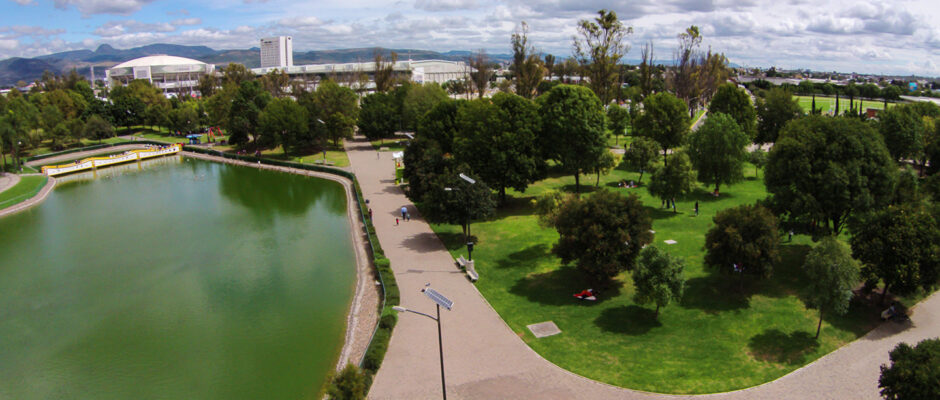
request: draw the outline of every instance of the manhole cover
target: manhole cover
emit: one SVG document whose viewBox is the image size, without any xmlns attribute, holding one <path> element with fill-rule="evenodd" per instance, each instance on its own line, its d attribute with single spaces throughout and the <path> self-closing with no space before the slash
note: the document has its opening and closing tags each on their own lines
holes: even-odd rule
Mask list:
<svg viewBox="0 0 940 400">
<path fill-rule="evenodd" d="M 537 338 L 541 338 L 550 336 L 555 335 L 561 333 L 560 329 L 559 329 L 555 323 L 551 321 L 529 325 L 527 327 L 533 334 Z"/>
<path fill-rule="evenodd" d="M 672 245 L 677 243 L 677 241 L 671 239 L 663 241 L 667 244 Z"/>
</svg>

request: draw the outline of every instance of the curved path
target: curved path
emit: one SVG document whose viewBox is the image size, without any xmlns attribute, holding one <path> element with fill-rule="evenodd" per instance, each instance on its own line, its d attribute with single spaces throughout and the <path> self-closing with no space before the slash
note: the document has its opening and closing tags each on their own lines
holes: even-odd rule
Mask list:
<svg viewBox="0 0 940 400">
<path fill-rule="evenodd" d="M 99 154 L 120 152 L 130 150 L 147 148 L 145 144 L 126 144 L 102 148 L 86 151 L 69 153 L 56 156 L 26 162 L 26 165 L 31 167 L 51 164 L 63 161 L 68 161 L 80 159 Z"/>
<path fill-rule="evenodd" d="M 0 193 L 16 185 L 20 181 L 20 177 L 16 174 L 0 172 Z"/>
<path fill-rule="evenodd" d="M 456 303 L 452 311 L 442 311 L 443 341 L 448 395 L 452 398 L 481 399 L 515 399 L 519 398 L 564 399 L 578 398 L 609 399 L 683 398 L 760 399 L 850 398 L 855 399 L 878 398 L 877 380 L 880 364 L 887 362 L 889 350 L 899 341 L 914 342 L 940 334 L 940 320 L 936 316 L 940 306 L 940 293 L 933 295 L 915 309 L 912 325 L 884 324 L 864 337 L 805 367 L 768 384 L 733 392 L 700 396 L 668 396 L 619 388 L 587 379 L 564 370 L 541 357 L 527 346 L 507 325 L 459 270 L 441 242 L 394 181 L 394 167 L 390 153 L 375 151 L 365 139 L 359 137 L 345 144 L 354 171 L 374 213 L 374 224 L 384 250 L 391 261 L 401 292 L 402 306 L 434 315 L 433 303 L 419 291 L 428 283 Z M 435 322 L 419 315 L 403 312 L 395 329 L 383 364 L 375 378 L 369 396 L 376 399 L 421 399 L 438 398 L 441 394 L 440 367 Z M 410 221 L 394 224 L 402 206 L 407 206 L 414 218 Z"/>
<path fill-rule="evenodd" d="M 48 195 L 56 185 L 56 181 L 54 177 L 49 177 L 46 183 L 43 187 L 36 195 L 29 199 L 6 208 L 0 210 L 0 217 L 2 217 L 22 211 L 42 202 Z"/>
</svg>

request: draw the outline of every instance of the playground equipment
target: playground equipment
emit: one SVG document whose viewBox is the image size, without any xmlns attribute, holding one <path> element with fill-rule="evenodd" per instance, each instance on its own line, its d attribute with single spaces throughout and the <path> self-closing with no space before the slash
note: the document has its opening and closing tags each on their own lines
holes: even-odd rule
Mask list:
<svg viewBox="0 0 940 400">
<path fill-rule="evenodd" d="M 219 138 L 219 140 L 224 140 L 225 137 L 219 127 L 209 127 L 208 132 L 207 138 L 207 142 L 211 142 L 209 143 L 215 142 L 215 138 Z"/>
<path fill-rule="evenodd" d="M 164 146 L 152 146 L 145 149 L 128 151 L 121 154 L 104 157 L 95 157 L 87 158 L 64 165 L 50 166 L 46 166 L 42 167 L 42 173 L 48 176 L 54 176 L 92 169 L 129 162 L 179 153 L 182 149 L 182 144 L 175 144 Z"/>
</svg>

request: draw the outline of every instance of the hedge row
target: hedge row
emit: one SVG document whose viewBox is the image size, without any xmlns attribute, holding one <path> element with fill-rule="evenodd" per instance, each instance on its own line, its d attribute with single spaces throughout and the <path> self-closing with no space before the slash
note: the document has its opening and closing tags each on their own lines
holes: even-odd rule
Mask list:
<svg viewBox="0 0 940 400">
<path fill-rule="evenodd" d="M 184 146 L 185 150 L 198 153 L 249 162 L 259 162 L 263 164 L 287 167 L 333 174 L 345 177 L 352 181 L 355 189 L 354 194 L 359 205 L 359 214 L 368 235 L 370 251 L 376 277 L 381 283 L 383 302 L 379 305 L 381 313 L 380 321 L 373 334 L 368 348 L 359 364 L 367 376 L 366 382 L 370 385 L 374 375 L 378 370 L 384 358 L 392 332 L 397 321 L 397 313 L 391 308 L 400 304 L 400 292 L 392 272 L 390 260 L 386 258 L 376 234 L 372 221 L 367 217 L 369 208 L 362 194 L 361 188 L 354 174 L 345 170 L 312 164 L 304 164 L 256 157 L 249 155 L 241 155 L 221 152 L 200 147 L 190 146 Z"/>
</svg>

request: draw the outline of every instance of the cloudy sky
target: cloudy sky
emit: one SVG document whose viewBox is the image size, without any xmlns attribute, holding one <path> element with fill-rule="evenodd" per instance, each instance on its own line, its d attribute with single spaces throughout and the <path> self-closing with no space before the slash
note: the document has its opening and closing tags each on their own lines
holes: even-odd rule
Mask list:
<svg viewBox="0 0 940 400">
<path fill-rule="evenodd" d="M 491 0 L 351 0 L 311 1 L 259 0 L 0 0 L 0 59 L 16 56 L 29 57 L 61 51 L 90 48 L 106 43 L 119 49 L 155 43 L 204 45 L 217 49 L 249 48 L 257 45 L 258 37 L 283 34 L 293 35 L 295 51 L 377 46 L 445 51 L 486 49 L 489 53 L 509 53 L 509 36 L 522 20 L 530 25 L 530 40 L 541 52 L 564 56 L 571 54 L 571 41 L 578 19 L 591 18 L 601 8 L 613 9 L 634 32 L 628 39 L 632 47 L 627 59 L 638 59 L 642 43 L 653 40 L 658 60 L 671 58 L 677 35 L 690 25 L 699 25 L 704 37 L 703 45 L 725 54 L 735 63 L 747 66 L 798 68 L 866 73 L 940 75 L 940 3 L 936 0 L 834 1 L 782 0 L 537 0 L 515 1 Z"/>
</svg>

